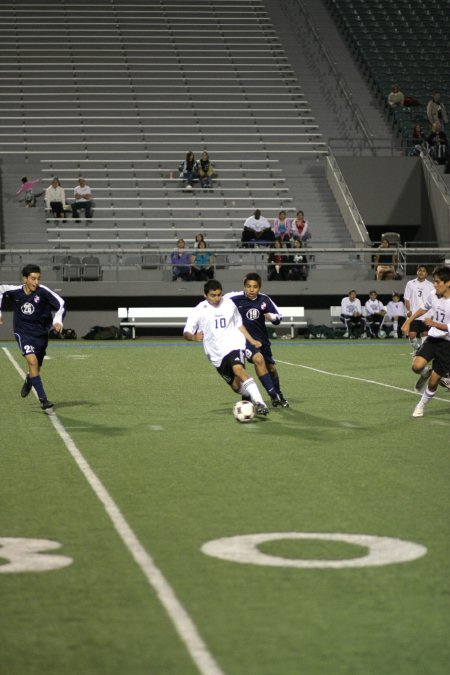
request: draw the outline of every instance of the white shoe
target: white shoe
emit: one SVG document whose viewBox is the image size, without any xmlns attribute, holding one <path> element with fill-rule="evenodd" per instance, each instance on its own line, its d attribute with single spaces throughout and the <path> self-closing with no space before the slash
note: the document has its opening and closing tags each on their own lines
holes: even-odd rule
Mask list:
<svg viewBox="0 0 450 675">
<path fill-rule="evenodd" d="M 441 377 L 440 382 L 439 380 L 439 385 L 446 389 L 450 391 L 450 377 L 448 378 Z"/>
<path fill-rule="evenodd" d="M 398 334 L 394 332 L 392 334 L 391 332 L 391 337 L 395 338 L 393 339 L 398 339 Z"/>
<path fill-rule="evenodd" d="M 360 337 L 362 338 L 360 339 L 367 339 L 367 335 L 364 331 L 364 333 L 362 333 Z"/>
<path fill-rule="evenodd" d="M 186 191 L 187 190 L 192 190 L 192 185 L 188 184 L 185 186 Z"/>
<path fill-rule="evenodd" d="M 412 417 L 423 417 L 424 413 L 424 406 L 420 401 L 415 408 L 412 414 Z"/>
<path fill-rule="evenodd" d="M 349 334 L 350 333 L 346 332 L 343 334 L 343 338 L 349 338 Z"/>
</svg>

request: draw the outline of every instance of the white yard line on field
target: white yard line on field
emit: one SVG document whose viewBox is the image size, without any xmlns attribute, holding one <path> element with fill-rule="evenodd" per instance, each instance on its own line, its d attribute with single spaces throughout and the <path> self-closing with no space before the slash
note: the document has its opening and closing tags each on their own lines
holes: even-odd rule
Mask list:
<svg viewBox="0 0 450 675">
<path fill-rule="evenodd" d="M 340 378 L 353 380 L 383 387 L 416 395 L 421 395 L 413 390 L 372 380 L 364 378 L 331 372 L 301 364 L 284 361 L 277 359 L 276 361 L 281 364 L 306 369 L 325 375 Z M 435 396 L 433 400 L 443 401 L 450 404 L 450 400 L 436 396 Z"/>
<path fill-rule="evenodd" d="M 90 466 L 55 413 L 48 416 L 66 447 L 103 506 L 121 539 L 144 574 L 173 623 L 177 632 L 198 669 L 202 675 L 225 675 L 212 656 L 193 621 L 176 596 L 174 591 L 149 554 L 144 548 L 107 490 Z M 7 357 L 20 375 L 24 380 L 25 374 L 11 355 L 9 349 L 2 348 Z"/>
</svg>

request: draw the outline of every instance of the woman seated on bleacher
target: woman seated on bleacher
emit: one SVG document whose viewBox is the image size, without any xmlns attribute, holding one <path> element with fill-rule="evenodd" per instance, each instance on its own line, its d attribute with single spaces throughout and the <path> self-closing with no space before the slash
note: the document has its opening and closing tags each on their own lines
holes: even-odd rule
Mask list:
<svg viewBox="0 0 450 675">
<path fill-rule="evenodd" d="M 207 250 L 206 242 L 204 240 L 199 242 L 196 252 L 191 256 L 192 274 L 193 279 L 197 281 L 206 281 L 214 277 L 215 263 L 215 254 Z"/>
<path fill-rule="evenodd" d="M 273 224 L 273 231 L 276 239 L 280 239 L 281 241 L 285 242 L 288 247 L 290 246 L 289 242 L 290 242 L 292 234 L 292 230 L 291 221 L 287 216 L 286 211 L 282 210 L 278 213 L 278 217 L 274 219 Z"/>
<path fill-rule="evenodd" d="M 188 189 L 192 189 L 192 183 L 199 178 L 198 169 L 198 164 L 195 158 L 194 154 L 191 150 L 187 152 L 185 160 L 180 164 L 179 168 L 180 178 L 183 178 L 186 183 L 185 188 Z"/>
<path fill-rule="evenodd" d="M 46 209 L 56 218 L 64 218 L 66 205 L 65 191 L 61 186 L 58 178 L 54 177 L 49 187 L 46 188 L 44 198 Z"/>
<path fill-rule="evenodd" d="M 390 248 L 390 244 L 389 239 L 383 238 L 379 247 L 380 253 L 375 256 L 375 260 L 376 280 L 391 280 L 395 279 L 396 269 L 396 256 L 392 251 L 385 251 Z"/>
</svg>

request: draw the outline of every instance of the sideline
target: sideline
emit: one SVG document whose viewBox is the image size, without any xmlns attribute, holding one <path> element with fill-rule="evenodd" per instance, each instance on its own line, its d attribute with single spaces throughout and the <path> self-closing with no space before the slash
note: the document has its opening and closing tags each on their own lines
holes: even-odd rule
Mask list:
<svg viewBox="0 0 450 675">
<path fill-rule="evenodd" d="M 140 542 L 111 496 L 75 444 L 55 413 L 48 416 L 58 434 L 104 508 L 118 534 L 147 579 L 173 623 L 178 634 L 192 659 L 202 675 L 225 675 L 216 662 L 199 633 L 195 624 L 176 596 L 174 591 L 150 555 L 144 548 Z M 2 348 L 7 357 L 21 377 L 25 379 L 25 373 L 6 348 Z"/>
<path fill-rule="evenodd" d="M 347 379 L 372 384 L 394 390 L 416 395 L 417 396 L 421 396 L 421 394 L 413 390 L 372 380 L 359 377 L 342 374 L 339 374 L 308 366 L 289 362 L 277 359 L 277 363 L 281 363 L 281 364 L 305 369 L 325 375 L 343 379 Z M 449 399 L 438 397 L 436 394 L 433 400 L 443 401 L 447 403 L 450 403 Z"/>
</svg>

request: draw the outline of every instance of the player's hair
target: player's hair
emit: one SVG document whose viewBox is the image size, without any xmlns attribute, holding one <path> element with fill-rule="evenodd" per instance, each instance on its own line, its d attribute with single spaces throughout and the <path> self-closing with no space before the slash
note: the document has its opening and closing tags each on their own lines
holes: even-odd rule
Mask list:
<svg viewBox="0 0 450 675">
<path fill-rule="evenodd" d="M 23 267 L 22 272 L 22 276 L 27 278 L 30 274 L 35 273 L 41 273 L 41 268 L 36 264 L 28 264 Z"/>
<path fill-rule="evenodd" d="M 349 296 L 351 293 L 355 293 L 356 295 L 356 290 L 353 289 L 349 291 L 348 294 Z"/>
<path fill-rule="evenodd" d="M 436 276 L 441 281 L 446 282 L 450 281 L 450 266 L 438 266 L 433 269 L 432 275 L 434 279 Z"/>
<path fill-rule="evenodd" d="M 419 264 L 417 267 L 417 271 L 421 268 L 425 269 L 428 275 L 429 272 L 429 269 L 427 265 L 425 264 Z"/>
<path fill-rule="evenodd" d="M 260 287 L 262 286 L 262 281 L 261 277 L 258 273 L 254 272 L 253 273 L 249 273 L 245 276 L 244 281 L 244 285 L 249 281 L 253 281 L 257 282 Z"/>
<path fill-rule="evenodd" d="M 204 285 L 204 294 L 207 295 L 210 291 L 219 290 L 223 290 L 222 287 L 221 283 L 217 280 L 213 279 L 207 281 Z"/>
</svg>

